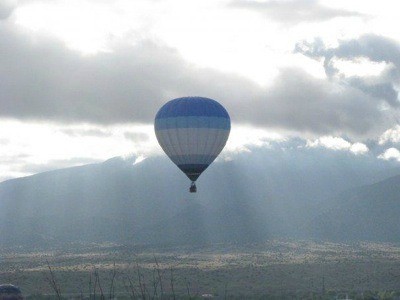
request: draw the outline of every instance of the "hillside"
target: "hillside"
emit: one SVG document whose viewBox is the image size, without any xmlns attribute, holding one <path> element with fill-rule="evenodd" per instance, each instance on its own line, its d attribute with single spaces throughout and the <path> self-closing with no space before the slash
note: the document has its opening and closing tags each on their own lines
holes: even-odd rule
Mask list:
<svg viewBox="0 0 400 300">
<path fill-rule="evenodd" d="M 333 201 L 336 205 L 316 218 L 313 224 L 314 231 L 316 236 L 323 239 L 334 240 L 361 240 L 384 241 L 388 242 L 393 241 L 400 241 L 400 225 L 399 221 L 400 211 L 400 176 L 395 176 L 380 182 L 370 185 L 360 187 L 340 194 Z"/>
<path fill-rule="evenodd" d="M 317 151 L 295 151 L 296 155 L 271 149 L 237 155 L 233 161 L 220 161 L 213 164 L 198 181 L 198 192 L 195 196 L 188 193 L 189 181 L 170 161 L 163 157 L 149 158 L 138 164 L 133 164 L 134 159 L 113 158 L 103 163 L 52 171 L 0 183 L 0 245 L 26 244 L 31 245 L 43 245 L 57 242 L 80 241 L 91 242 L 114 241 L 141 244 L 172 244 L 201 243 L 225 241 L 254 241 L 277 237 L 325 237 L 358 239 L 379 238 L 379 232 L 388 239 L 400 239 L 391 228 L 397 225 L 395 218 L 396 200 L 400 190 L 396 188 L 388 191 L 390 184 L 386 182 L 354 190 L 355 196 L 344 191 L 377 181 L 400 172 L 393 164 L 366 157 L 355 158 L 342 153 L 327 156 Z M 355 228 L 365 228 L 364 223 L 377 225 L 374 235 L 363 234 Z M 353 233 L 344 234 L 343 227 L 350 222 L 355 222 Z M 310 219 L 317 223 L 318 231 L 309 228 Z M 336 208 L 322 219 L 318 217 L 331 208 Z M 380 227 L 379 217 L 386 222 Z M 392 207 L 393 217 L 386 211 Z M 360 214 L 360 218 L 353 218 L 351 214 Z M 397 177 L 387 182 L 397 181 Z M 361 195 L 356 191 L 365 191 Z M 341 193 L 340 197 L 333 196 Z"/>
</svg>

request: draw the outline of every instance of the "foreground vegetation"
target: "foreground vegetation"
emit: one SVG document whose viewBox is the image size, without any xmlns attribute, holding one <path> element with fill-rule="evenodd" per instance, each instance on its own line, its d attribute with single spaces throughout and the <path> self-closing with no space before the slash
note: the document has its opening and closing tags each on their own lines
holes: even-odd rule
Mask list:
<svg viewBox="0 0 400 300">
<path fill-rule="evenodd" d="M 370 243 L 343 244 L 306 241 L 287 241 L 277 240 L 264 243 L 243 245 L 225 244 L 184 247 L 144 247 L 108 244 L 76 244 L 60 245 L 51 249 L 27 249 L 21 248 L 1 249 L 0 268 L 0 283 L 12 283 L 18 285 L 26 296 L 33 299 L 66 298 L 108 299 L 113 298 L 123 299 L 142 298 L 150 299 L 169 298 L 181 298 L 194 299 L 212 295 L 222 299 L 226 298 L 305 299 L 328 299 L 345 298 L 346 294 L 353 299 L 396 299 L 400 294 L 400 245 L 394 244 Z"/>
</svg>

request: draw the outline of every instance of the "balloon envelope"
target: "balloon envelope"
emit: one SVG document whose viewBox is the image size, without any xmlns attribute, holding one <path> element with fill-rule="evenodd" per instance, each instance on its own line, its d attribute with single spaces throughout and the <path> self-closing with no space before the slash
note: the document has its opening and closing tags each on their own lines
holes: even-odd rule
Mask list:
<svg viewBox="0 0 400 300">
<path fill-rule="evenodd" d="M 172 161 L 194 182 L 201 174 L 215 159 L 223 149 L 229 136 L 230 130 L 230 119 L 229 115 L 223 106 L 216 101 L 208 98 L 200 97 L 184 97 L 168 101 L 158 112 L 155 119 L 155 131 L 157 139 L 162 148 Z"/>
</svg>

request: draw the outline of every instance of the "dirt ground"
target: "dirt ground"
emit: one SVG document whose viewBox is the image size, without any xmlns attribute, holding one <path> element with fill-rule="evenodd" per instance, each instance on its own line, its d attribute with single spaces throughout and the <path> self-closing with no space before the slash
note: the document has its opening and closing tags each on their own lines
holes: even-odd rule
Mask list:
<svg viewBox="0 0 400 300">
<path fill-rule="evenodd" d="M 55 295 L 58 291 L 67 298 L 83 298 L 103 294 L 107 299 L 118 296 L 118 299 L 137 297 L 156 298 L 174 296 L 190 298 L 212 295 L 217 298 L 302 298 L 313 298 L 330 299 L 341 293 L 353 295 L 356 299 L 372 293 L 396 295 L 400 290 L 400 245 L 383 243 L 355 243 L 351 244 L 305 241 L 276 240 L 258 244 L 239 245 L 225 244 L 177 247 L 145 247 L 109 244 L 77 244 L 59 245 L 51 249 L 26 249 L 22 248 L 0 249 L 0 283 L 12 283 L 19 286 L 25 295 L 37 298 L 47 295 Z"/>
</svg>

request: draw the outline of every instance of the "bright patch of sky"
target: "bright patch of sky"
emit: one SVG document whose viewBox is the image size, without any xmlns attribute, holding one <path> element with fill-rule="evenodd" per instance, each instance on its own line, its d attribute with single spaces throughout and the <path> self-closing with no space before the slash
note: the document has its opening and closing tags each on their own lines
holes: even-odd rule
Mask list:
<svg viewBox="0 0 400 300">
<path fill-rule="evenodd" d="M 274 132 L 268 131 L 264 129 L 260 129 L 244 126 L 232 128 L 230 136 L 226 146 L 225 147 L 225 152 L 228 157 L 233 153 L 247 152 L 251 152 L 250 147 L 268 147 L 271 143 L 278 142 L 282 142 L 287 140 L 287 137 L 281 134 Z"/>
<path fill-rule="evenodd" d="M 45 34 L 54 36 L 65 42 L 68 47 L 80 51 L 85 54 L 94 54 L 100 51 L 111 51 L 112 42 L 118 39 L 129 39 L 129 32 L 135 37 L 135 32 L 144 31 L 148 21 L 144 12 L 148 5 L 143 1 L 135 1 L 136 9 L 127 11 L 118 5 L 110 5 L 106 2 L 100 2 L 96 3 L 91 1 L 65 0 L 61 1 L 37 2 L 33 1 L 28 3 L 17 8 L 14 14 L 15 23 L 37 34 Z"/>
<path fill-rule="evenodd" d="M 162 151 L 157 147 L 152 125 L 131 125 L 102 127 L 86 124 L 78 125 L 66 125 L 28 122 L 9 121 L 1 121 L 0 142 L 0 157 L 2 162 L 0 172 L 0 181 L 9 178 L 30 175 L 42 171 L 103 161 L 116 156 L 137 156 L 136 163 L 144 159 L 144 155 L 153 155 Z"/>
<path fill-rule="evenodd" d="M 376 1 L 354 0 L 350 1 L 342 0 L 333 1 L 325 0 L 322 2 L 327 5 L 333 5 L 336 7 L 341 7 L 350 10 L 354 10 L 366 15 L 368 22 L 364 23 L 363 31 L 367 31 L 390 37 L 399 40 L 400 38 L 400 33 L 398 30 L 399 23 L 398 12 L 400 8 L 400 3 L 397 1 L 388 0 Z"/>
</svg>

